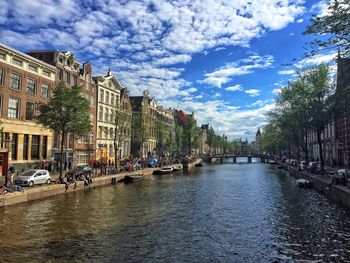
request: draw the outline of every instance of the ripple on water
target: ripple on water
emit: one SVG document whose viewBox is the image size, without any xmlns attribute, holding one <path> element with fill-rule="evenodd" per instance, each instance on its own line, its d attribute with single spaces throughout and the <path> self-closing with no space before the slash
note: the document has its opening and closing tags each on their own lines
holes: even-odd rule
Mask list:
<svg viewBox="0 0 350 263">
<path fill-rule="evenodd" d="M 295 179 L 269 165 L 259 164 L 244 165 L 224 164 L 203 167 L 188 175 L 176 175 L 157 177 L 132 184 L 98 188 L 55 197 L 7 208 L 0 210 L 0 224 L 7 227 L 1 228 L 0 251 L 0 259 L 5 256 L 14 262 L 178 262 L 350 262 L 350 211 L 332 203 L 314 191 L 296 188 Z"/>
</svg>

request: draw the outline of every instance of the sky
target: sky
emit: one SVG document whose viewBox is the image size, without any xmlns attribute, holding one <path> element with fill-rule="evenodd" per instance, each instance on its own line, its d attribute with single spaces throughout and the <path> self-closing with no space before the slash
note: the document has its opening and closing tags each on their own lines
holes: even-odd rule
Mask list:
<svg viewBox="0 0 350 263">
<path fill-rule="evenodd" d="M 314 57 L 302 58 L 308 44 L 314 37 L 302 35 L 313 15 L 324 15 L 326 11 L 326 2 L 309 0 L 177 0 L 170 1 L 160 0 L 27 0 L 0 0 L 0 42 L 25 52 L 31 50 L 45 49 L 66 50 L 73 52 L 80 62 L 90 61 L 93 66 L 93 75 L 106 75 L 109 67 L 123 87 L 128 87 L 132 96 L 141 95 L 146 88 L 156 98 L 158 105 L 181 109 L 189 113 L 194 112 L 198 125 L 209 123 L 215 130 L 217 134 L 225 134 L 230 139 L 254 140 L 257 129 L 266 125 L 266 113 L 274 107 L 274 99 L 279 90 L 295 77 L 295 69 L 307 67 L 323 62 L 331 62 L 334 58 L 334 52 L 320 53 Z"/>
</svg>

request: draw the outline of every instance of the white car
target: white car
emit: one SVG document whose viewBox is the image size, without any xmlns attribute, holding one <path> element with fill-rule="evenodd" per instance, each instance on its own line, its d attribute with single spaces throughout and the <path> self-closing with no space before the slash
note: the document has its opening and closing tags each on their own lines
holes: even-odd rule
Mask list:
<svg viewBox="0 0 350 263">
<path fill-rule="evenodd" d="M 29 186 L 31 187 L 35 185 L 33 184 L 50 184 L 52 180 L 47 170 L 37 170 L 31 169 L 26 171 L 16 178 L 14 181 L 15 184 L 25 186 Z"/>
</svg>

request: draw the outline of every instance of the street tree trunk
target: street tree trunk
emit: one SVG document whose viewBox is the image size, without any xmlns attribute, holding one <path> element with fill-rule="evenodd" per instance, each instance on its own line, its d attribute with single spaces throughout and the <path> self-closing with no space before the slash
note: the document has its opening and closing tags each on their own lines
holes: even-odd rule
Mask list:
<svg viewBox="0 0 350 263">
<path fill-rule="evenodd" d="M 323 151 L 322 146 L 321 135 L 321 131 L 317 131 L 316 134 L 317 132 L 317 139 L 319 147 L 320 165 L 321 163 L 321 172 L 325 171 L 324 170 L 324 164 Z"/>
<path fill-rule="evenodd" d="M 60 153 L 60 159 L 59 174 L 59 179 L 63 178 L 62 177 L 63 167 L 63 154 L 64 142 L 65 134 L 66 133 L 62 132 L 61 137 Z"/>
</svg>

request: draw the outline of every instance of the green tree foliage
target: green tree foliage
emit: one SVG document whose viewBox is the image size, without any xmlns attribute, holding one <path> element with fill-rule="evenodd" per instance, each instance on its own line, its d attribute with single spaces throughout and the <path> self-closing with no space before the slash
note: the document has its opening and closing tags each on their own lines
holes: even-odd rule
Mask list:
<svg viewBox="0 0 350 263">
<path fill-rule="evenodd" d="M 132 129 L 135 140 L 137 142 L 140 144 L 140 156 L 142 155 L 144 148 L 144 143 L 146 143 L 151 136 L 151 132 L 152 126 L 151 128 L 152 123 L 150 115 L 147 109 L 143 109 L 142 112 L 137 114 L 133 115 L 132 122 Z"/>
<path fill-rule="evenodd" d="M 263 144 L 264 150 L 276 150 L 276 148 L 295 146 L 302 149 L 307 159 L 308 157 L 308 151 L 307 147 L 308 141 L 307 137 L 309 132 L 315 132 L 319 148 L 319 153 L 322 171 L 324 167 L 323 151 L 322 146 L 321 135 L 327 125 L 335 115 L 335 110 L 337 102 L 335 99 L 335 91 L 330 82 L 329 75 L 329 69 L 327 65 L 320 65 L 320 66 L 309 69 L 299 74 L 299 78 L 294 81 L 280 93 L 277 99 L 277 109 L 269 113 L 269 124 L 265 129 L 263 136 Z"/>
<path fill-rule="evenodd" d="M 191 153 L 192 149 L 194 149 L 199 148 L 200 144 L 200 140 L 201 130 L 200 128 L 196 126 L 196 121 L 192 118 L 187 118 L 187 119 L 184 124 L 183 129 L 183 145 L 187 147 L 188 147 L 188 152 Z"/>
<path fill-rule="evenodd" d="M 175 147 L 174 149 L 176 153 L 180 153 L 183 147 L 183 143 L 184 137 L 183 127 L 178 123 L 177 119 L 175 119 Z"/>
<path fill-rule="evenodd" d="M 113 136 L 113 143 L 115 155 L 114 160 L 115 158 L 114 162 L 117 168 L 118 168 L 118 161 L 119 157 L 118 155 L 121 144 L 123 139 L 129 136 L 129 134 L 131 127 L 131 114 L 126 111 L 123 111 L 119 109 L 114 112 L 114 116 L 112 116 L 114 123 L 115 126 Z"/>
<path fill-rule="evenodd" d="M 161 121 L 156 121 L 155 128 L 155 136 L 157 139 L 157 152 L 161 155 L 163 155 L 165 150 L 166 152 L 170 151 L 171 145 L 171 136 L 168 130 L 166 125 Z"/>
<path fill-rule="evenodd" d="M 311 25 L 308 26 L 304 34 L 309 35 L 315 35 L 320 37 L 312 43 L 315 44 L 314 53 L 325 48 L 335 48 L 340 51 L 347 53 L 349 53 L 350 47 L 350 7 L 349 0 L 332 0 L 328 2 L 327 10 L 327 14 L 323 16 L 314 16 L 311 21 Z"/>
<path fill-rule="evenodd" d="M 81 95 L 80 88 L 76 86 L 69 88 L 61 81 L 53 90 L 53 96 L 49 98 L 48 104 L 39 104 L 39 113 L 37 116 L 37 122 L 50 129 L 60 134 L 61 140 L 60 151 L 60 179 L 62 176 L 62 168 L 63 154 L 64 140 L 69 132 L 79 137 L 85 136 L 89 132 L 91 131 L 90 114 L 90 104 L 88 100 Z"/>
</svg>

